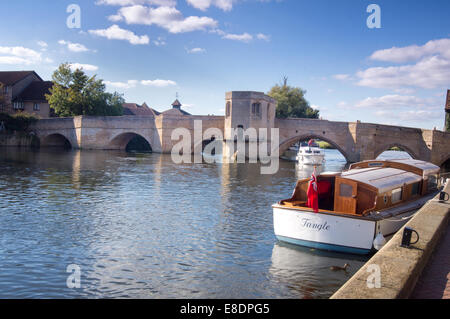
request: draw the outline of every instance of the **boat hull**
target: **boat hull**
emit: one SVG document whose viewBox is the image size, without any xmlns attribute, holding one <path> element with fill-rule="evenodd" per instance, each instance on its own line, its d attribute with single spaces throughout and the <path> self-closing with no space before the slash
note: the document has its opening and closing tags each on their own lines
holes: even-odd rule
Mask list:
<svg viewBox="0 0 450 319">
<path fill-rule="evenodd" d="M 300 210 L 283 208 L 276 204 L 273 209 L 274 229 L 275 234 L 278 239 L 289 243 L 318 249 L 342 252 L 356 254 L 367 254 L 371 252 L 375 235 L 376 225 L 375 221 L 333 215 Z"/>
<path fill-rule="evenodd" d="M 322 165 L 324 161 L 324 156 L 326 155 L 302 155 L 298 154 L 296 158 L 299 164 L 308 165 Z"/>
</svg>

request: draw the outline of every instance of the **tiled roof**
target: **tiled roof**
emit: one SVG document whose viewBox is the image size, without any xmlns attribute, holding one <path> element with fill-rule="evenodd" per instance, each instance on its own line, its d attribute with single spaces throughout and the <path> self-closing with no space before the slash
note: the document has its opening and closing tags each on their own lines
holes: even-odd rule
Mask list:
<svg viewBox="0 0 450 319">
<path fill-rule="evenodd" d="M 161 113 L 147 106 L 146 102 L 142 105 L 139 105 L 135 103 L 124 103 L 123 106 L 123 114 L 125 115 L 146 116 L 155 116 L 160 114 Z"/>
<path fill-rule="evenodd" d="M 38 78 L 42 80 L 34 71 L 1 71 L 0 74 L 0 82 L 4 84 L 5 85 L 9 86 L 13 85 L 23 79 L 27 76 L 34 73 Z"/>
<path fill-rule="evenodd" d="M 182 105 L 177 98 L 172 104 L 172 106 L 177 107 L 181 107 Z"/>
<path fill-rule="evenodd" d="M 163 112 L 162 113 L 162 114 L 169 115 L 191 115 L 191 114 L 181 109 L 176 108 L 172 108 L 172 109 L 167 110 Z"/>
<path fill-rule="evenodd" d="M 51 81 L 34 81 L 21 92 L 15 99 L 15 100 L 26 101 L 47 101 L 45 97 L 45 94 L 49 94 L 50 93 L 49 89 L 54 85 Z"/>
</svg>

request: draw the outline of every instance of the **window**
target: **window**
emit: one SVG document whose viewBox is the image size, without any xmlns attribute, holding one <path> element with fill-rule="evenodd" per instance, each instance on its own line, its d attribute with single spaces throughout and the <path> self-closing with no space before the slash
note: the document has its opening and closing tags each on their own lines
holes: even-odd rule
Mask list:
<svg viewBox="0 0 450 319">
<path fill-rule="evenodd" d="M 253 103 L 252 106 L 252 114 L 257 115 L 259 116 L 261 113 L 261 104 L 259 103 Z"/>
<path fill-rule="evenodd" d="M 411 185 L 411 195 L 412 197 L 418 195 L 419 195 L 420 191 L 420 182 L 418 182 Z"/>
<path fill-rule="evenodd" d="M 402 199 L 402 188 L 396 188 L 398 189 L 394 189 L 391 194 L 391 203 L 394 204 L 400 202 Z"/>
<path fill-rule="evenodd" d="M 23 110 L 24 108 L 24 103 L 22 102 L 14 102 L 13 104 L 13 108 L 17 110 Z"/>
<path fill-rule="evenodd" d="M 35 111 L 39 111 L 40 110 L 40 106 L 39 103 L 34 103 L 33 110 Z"/>
<path fill-rule="evenodd" d="M 3 90 L 4 94 L 7 94 L 8 92 L 8 86 L 4 86 Z"/>
<path fill-rule="evenodd" d="M 371 162 L 373 163 L 369 163 L 368 166 L 371 167 L 379 167 L 383 166 L 383 163 L 379 162 Z"/>
<path fill-rule="evenodd" d="M 428 178 L 427 190 L 433 190 L 437 188 L 437 175 L 429 175 Z"/>
<path fill-rule="evenodd" d="M 228 102 L 226 104 L 226 117 L 229 117 L 230 115 L 231 104 L 232 103 Z"/>
<path fill-rule="evenodd" d="M 340 183 L 339 194 L 342 197 L 352 197 L 353 193 L 353 187 L 350 185 L 342 183 L 341 185 Z"/>
</svg>

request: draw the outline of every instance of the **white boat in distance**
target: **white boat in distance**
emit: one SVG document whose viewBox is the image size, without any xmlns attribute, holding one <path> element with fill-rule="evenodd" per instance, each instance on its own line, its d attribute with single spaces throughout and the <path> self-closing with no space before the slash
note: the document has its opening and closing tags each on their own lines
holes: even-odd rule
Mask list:
<svg viewBox="0 0 450 319">
<path fill-rule="evenodd" d="M 401 160 L 373 160 L 352 164 L 349 170 L 341 173 L 322 173 L 316 177 L 316 183 L 315 192 L 317 200 L 312 206 L 317 205 L 316 212 L 311 208 L 311 199 L 307 196 L 311 189 L 309 183 L 315 178 L 298 180 L 291 198 L 281 201 L 273 206 L 274 231 L 277 238 L 281 241 L 308 247 L 333 251 L 360 254 L 368 254 L 375 248 L 380 249 L 387 239 L 397 232 L 415 213 L 419 209 L 438 192 L 439 167 L 427 162 L 411 159 Z"/>
<path fill-rule="evenodd" d="M 314 140 L 310 140 L 308 143 L 304 142 L 301 143 L 296 158 L 299 164 L 306 165 L 322 165 L 324 161 L 325 153 Z"/>
</svg>

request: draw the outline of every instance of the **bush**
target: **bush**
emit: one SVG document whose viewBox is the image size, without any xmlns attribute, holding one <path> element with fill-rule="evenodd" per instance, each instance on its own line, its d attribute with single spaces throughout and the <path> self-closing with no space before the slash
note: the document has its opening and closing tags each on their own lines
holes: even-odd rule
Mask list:
<svg viewBox="0 0 450 319">
<path fill-rule="evenodd" d="M 27 131 L 30 125 L 36 122 L 37 122 L 38 119 L 34 116 L 27 113 L 17 113 L 13 115 L 12 115 L 5 113 L 0 113 L 0 124 L 2 121 L 4 126 L 7 131 Z"/>
</svg>

